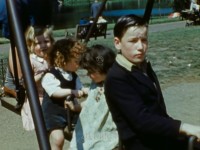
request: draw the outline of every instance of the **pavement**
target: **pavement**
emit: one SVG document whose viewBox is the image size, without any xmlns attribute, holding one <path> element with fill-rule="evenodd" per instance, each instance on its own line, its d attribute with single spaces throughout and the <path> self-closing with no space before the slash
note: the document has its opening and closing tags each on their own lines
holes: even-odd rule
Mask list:
<svg viewBox="0 0 200 150">
<path fill-rule="evenodd" d="M 172 22 L 168 23 L 156 24 L 149 25 L 149 30 L 150 34 L 152 32 L 159 32 L 172 30 L 180 28 L 184 28 L 186 23 L 186 21 L 180 21 L 176 22 Z"/>
<path fill-rule="evenodd" d="M 196 125 L 200 125 L 200 115 L 199 117 L 200 111 L 200 80 L 189 82 L 186 80 L 176 84 L 172 85 L 167 88 L 163 90 L 163 94 L 166 104 L 167 110 L 170 115 L 171 116 L 176 119 L 178 119 L 186 123 L 190 123 Z"/>
<path fill-rule="evenodd" d="M 181 81 L 181 83 L 175 84 L 163 89 L 163 93 L 165 100 L 167 108 L 168 113 L 173 117 L 181 120 L 184 122 L 200 125 L 200 116 L 199 118 L 200 110 L 200 81 L 198 80 L 194 82 Z M 37 137 L 34 131 L 28 132 L 22 128 L 21 117 L 1 106 L 0 107 L 0 149 L 5 150 L 37 150 L 39 149 L 37 141 Z M 169 30 L 173 30 L 179 28 L 185 28 L 185 21 L 178 22 L 168 23 L 156 25 L 149 25 L 149 32 L 160 32 Z M 6 54 L 10 44 L 0 45 L 0 53 Z M 68 141 L 65 141 L 64 149 L 68 149 L 69 143 Z M 110 35 L 108 36 L 113 36 L 110 30 Z"/>
</svg>

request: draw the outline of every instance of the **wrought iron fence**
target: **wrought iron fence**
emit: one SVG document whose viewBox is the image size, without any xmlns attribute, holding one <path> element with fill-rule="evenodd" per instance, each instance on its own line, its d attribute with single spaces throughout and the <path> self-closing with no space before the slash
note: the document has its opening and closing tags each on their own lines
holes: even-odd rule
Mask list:
<svg viewBox="0 0 200 150">
<path fill-rule="evenodd" d="M 3 58 L 1 59 L 0 60 L 0 82 L 1 88 L 4 84 L 5 78 L 7 66 L 8 66 L 8 58 Z"/>
</svg>

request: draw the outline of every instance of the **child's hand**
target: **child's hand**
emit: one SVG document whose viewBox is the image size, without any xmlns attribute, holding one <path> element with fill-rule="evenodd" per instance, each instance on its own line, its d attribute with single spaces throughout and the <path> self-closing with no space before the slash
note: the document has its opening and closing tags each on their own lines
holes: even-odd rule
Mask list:
<svg viewBox="0 0 200 150">
<path fill-rule="evenodd" d="M 72 90 L 72 94 L 76 97 L 78 97 L 78 98 L 83 96 L 84 94 L 82 90 Z"/>
<path fill-rule="evenodd" d="M 82 108 L 80 104 L 76 103 L 78 104 L 74 104 L 73 101 L 69 101 L 65 100 L 64 103 L 64 108 L 67 108 L 71 110 L 72 111 L 76 112 L 80 112 Z M 75 98 L 75 100 L 76 100 L 76 99 Z"/>
<path fill-rule="evenodd" d="M 70 110 L 75 111 L 75 107 L 72 101 L 64 101 L 64 106 L 65 108 L 69 108 Z"/>
<path fill-rule="evenodd" d="M 88 95 L 89 89 L 90 88 L 84 88 L 80 89 L 82 90 L 84 95 Z"/>
<path fill-rule="evenodd" d="M 179 129 L 180 133 L 183 133 L 189 136 L 193 136 L 197 137 L 197 141 L 200 142 L 200 126 L 193 125 L 185 123 L 182 123 L 180 127 L 180 131 Z"/>
</svg>

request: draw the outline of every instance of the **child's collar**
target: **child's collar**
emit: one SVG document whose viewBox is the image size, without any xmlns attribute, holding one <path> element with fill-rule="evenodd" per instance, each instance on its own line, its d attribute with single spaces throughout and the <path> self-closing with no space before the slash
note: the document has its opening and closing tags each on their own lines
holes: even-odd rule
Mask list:
<svg viewBox="0 0 200 150">
<path fill-rule="evenodd" d="M 66 71 L 61 68 L 57 67 L 54 68 L 58 70 L 63 74 L 71 74 L 73 72 Z"/>
<path fill-rule="evenodd" d="M 125 68 L 129 71 L 131 71 L 133 66 L 136 66 L 134 64 L 129 61 L 121 54 L 117 54 L 116 59 L 116 60 L 121 66 Z"/>
<path fill-rule="evenodd" d="M 33 58 L 39 61 L 40 62 L 44 62 L 44 58 L 40 57 L 33 53 L 32 55 L 32 59 Z"/>
</svg>

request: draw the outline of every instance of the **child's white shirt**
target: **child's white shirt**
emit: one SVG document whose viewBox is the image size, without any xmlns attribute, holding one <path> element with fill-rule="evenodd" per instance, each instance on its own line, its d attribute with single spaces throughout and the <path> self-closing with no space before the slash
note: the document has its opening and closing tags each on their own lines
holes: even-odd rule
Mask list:
<svg viewBox="0 0 200 150">
<path fill-rule="evenodd" d="M 41 82 L 42 86 L 49 96 L 53 96 L 52 95 L 54 92 L 59 90 L 62 89 L 60 86 L 61 83 L 60 82 L 52 73 L 46 73 Z M 55 69 L 59 69 L 61 72 L 63 76 L 66 80 L 71 81 L 73 79 L 72 74 L 73 73 L 63 71 L 61 68 L 57 68 Z M 77 90 L 81 90 L 83 86 L 81 82 L 79 77 L 77 75 L 76 82 L 76 88 Z"/>
</svg>

